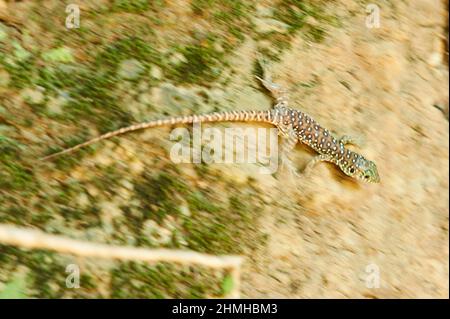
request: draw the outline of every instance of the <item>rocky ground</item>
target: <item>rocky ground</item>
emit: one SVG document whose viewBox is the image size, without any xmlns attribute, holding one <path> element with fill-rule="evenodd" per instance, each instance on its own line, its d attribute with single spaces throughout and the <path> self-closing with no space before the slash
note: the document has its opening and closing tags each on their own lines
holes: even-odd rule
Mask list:
<svg viewBox="0 0 450 319">
<path fill-rule="evenodd" d="M 46 232 L 96 242 L 147 247 L 184 248 L 214 254 L 239 254 L 245 256 L 241 293 L 244 298 L 279 298 L 331 297 L 375 298 L 448 297 L 448 260 L 449 166 L 447 4 L 439 0 L 376 1 L 380 12 L 379 28 L 367 27 L 367 1 L 244 1 L 188 0 L 166 1 L 121 0 L 83 1 L 80 5 L 80 28 L 66 29 L 66 1 L 0 1 L 0 222 L 41 229 Z M 272 102 L 255 80 L 257 51 L 272 60 L 273 78 L 289 90 L 291 106 L 304 111 L 338 135 L 349 134 L 364 142 L 357 150 L 377 163 L 381 184 L 364 184 L 350 180 L 331 165 L 319 164 L 308 178 L 293 178 L 284 168 L 272 176 L 260 174 L 256 164 L 174 164 L 170 158 L 170 127 L 149 130 L 110 140 L 46 164 L 37 158 L 125 125 L 162 116 L 239 109 L 269 109 Z M 130 297 L 147 298 L 223 296 L 225 273 L 196 267 L 183 267 L 167 264 L 152 265 L 83 259 L 41 251 L 32 252 L 0 245 L 0 292 L 18 284 L 26 297 Z M 81 267 L 81 289 L 65 288 L 65 267 L 73 262 Z M 315 155 L 300 145 L 294 150 L 294 161 L 300 170 Z M 239 124 L 217 124 L 218 128 L 243 126 Z"/>
</svg>

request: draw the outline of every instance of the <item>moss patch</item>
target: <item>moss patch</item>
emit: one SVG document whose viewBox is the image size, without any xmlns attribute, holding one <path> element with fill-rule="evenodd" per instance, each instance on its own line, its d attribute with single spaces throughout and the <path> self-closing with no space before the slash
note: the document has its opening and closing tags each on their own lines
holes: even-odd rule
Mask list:
<svg viewBox="0 0 450 319">
<path fill-rule="evenodd" d="M 212 274 L 210 270 L 196 267 L 182 267 L 164 263 L 154 266 L 150 266 L 140 263 L 130 262 L 121 265 L 111 271 L 111 288 L 112 293 L 111 297 L 116 298 L 155 298 L 159 299 L 164 298 L 202 298 L 214 296 L 218 297 L 221 296 L 220 284 L 221 276 Z"/>
</svg>

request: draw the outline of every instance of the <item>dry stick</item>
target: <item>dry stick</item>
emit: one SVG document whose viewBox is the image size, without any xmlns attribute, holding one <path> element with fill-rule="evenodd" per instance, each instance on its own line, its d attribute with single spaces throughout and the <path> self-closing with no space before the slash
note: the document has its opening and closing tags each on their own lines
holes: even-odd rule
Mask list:
<svg viewBox="0 0 450 319">
<path fill-rule="evenodd" d="M 28 228 L 22 228 L 4 224 L 0 224 L 0 243 L 24 248 L 37 249 L 45 249 L 63 253 L 86 257 L 108 258 L 113 259 L 152 262 L 172 262 L 180 264 L 196 264 L 212 268 L 229 269 L 234 282 L 233 289 L 227 296 L 231 298 L 239 298 L 240 268 L 242 262 L 242 257 L 236 256 L 216 256 L 189 251 L 181 250 L 159 249 L 151 249 L 120 246 L 112 246 L 104 244 L 99 244 L 76 240 L 59 236 L 46 234 L 40 231 Z"/>
</svg>

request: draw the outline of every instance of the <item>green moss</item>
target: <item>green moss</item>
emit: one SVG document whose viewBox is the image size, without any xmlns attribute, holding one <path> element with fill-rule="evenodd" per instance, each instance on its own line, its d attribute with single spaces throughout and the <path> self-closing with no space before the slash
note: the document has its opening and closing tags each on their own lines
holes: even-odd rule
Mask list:
<svg viewBox="0 0 450 319">
<path fill-rule="evenodd" d="M 6 246 L 0 245 L 0 269 L 4 267 L 8 268 L 12 265 L 26 265 L 30 270 L 28 275 L 30 292 L 27 292 L 27 296 L 36 298 L 61 298 L 63 295 L 63 287 L 65 284 L 65 273 L 64 275 L 65 266 L 56 258 L 54 254 L 37 250 L 30 252 Z"/>
<path fill-rule="evenodd" d="M 142 263 L 131 262 L 122 264 L 111 272 L 111 298 L 204 298 L 208 296 L 220 296 L 220 278 L 216 278 L 206 269 L 195 267 L 181 267 L 164 263 L 153 266 L 149 266 Z"/>
<path fill-rule="evenodd" d="M 204 19 L 204 21 L 211 24 L 210 34 L 213 34 L 226 52 L 230 52 L 245 40 L 245 35 L 249 35 L 253 30 L 253 26 L 251 22 L 251 18 L 255 10 L 254 6 L 254 2 L 250 1 L 234 0 L 195 0 L 191 2 L 191 9 L 197 16 Z"/>
<path fill-rule="evenodd" d="M 112 164 L 103 169 L 100 174 L 96 175 L 89 183 L 93 184 L 99 189 L 110 195 L 116 195 L 118 191 L 116 191 L 118 187 L 117 182 L 123 178 L 123 172 L 118 169 L 119 164 Z"/>
<path fill-rule="evenodd" d="M 142 13 L 146 11 L 150 8 L 150 1 L 146 0 L 114 0 L 113 5 L 113 10 L 117 11 L 121 11 L 133 13 Z"/>
<path fill-rule="evenodd" d="M 141 228 L 146 219 L 152 219 L 160 223 L 168 216 L 176 217 L 182 222 L 180 233 L 188 244 L 188 248 L 197 251 L 219 254 L 241 253 L 243 248 L 252 241 L 256 243 L 250 234 L 256 233 L 253 230 L 258 209 L 253 206 L 258 204 L 254 203 L 254 199 L 243 196 L 231 197 L 228 203 L 221 202 L 218 197 L 204 190 L 193 187 L 174 171 L 169 170 L 152 177 L 147 173 L 142 176 L 139 182 L 135 184 L 135 191 L 141 204 L 138 210 L 143 213 L 137 216 L 133 214 L 130 207 L 124 210 L 127 219 L 135 225 L 134 231 L 137 235 L 141 236 Z M 186 201 L 191 214 L 187 216 L 181 214 L 180 208 Z"/>
<path fill-rule="evenodd" d="M 159 13 L 164 1 L 117 0 L 82 13 L 81 28 L 67 31 L 61 23 L 66 15 L 63 2 L 47 6 L 32 5 L 32 19 L 45 33 L 30 40 L 20 39 L 24 44 L 22 49 L 6 43 L 0 49 L 0 63 L 8 75 L 10 89 L 6 93 L 13 94 L 19 89 L 38 86 L 44 88 L 46 96 L 64 96 L 67 100 L 60 115 L 50 116 L 41 105 L 30 112 L 4 117 L 22 128 L 51 128 L 56 120 L 72 130 L 66 132 L 54 131 L 55 143 L 45 153 L 52 153 L 92 138 L 94 129 L 101 133 L 130 124 L 134 120 L 123 101 L 122 80 L 117 74 L 123 61 L 134 59 L 144 66 L 140 76 L 130 81 L 132 87 L 154 85 L 147 77 L 152 65 L 158 65 L 167 77 L 162 81 L 203 84 L 207 86 L 220 77 L 227 66 L 227 55 L 233 52 L 253 32 L 250 18 L 254 10 L 254 1 L 210 0 L 198 0 L 191 2 L 197 24 L 210 26 L 207 32 L 191 29 L 182 31 L 183 40 L 165 37 L 164 33 L 155 34 L 155 23 L 166 24 Z M 108 240 L 147 246 L 154 245 L 141 228 L 149 218 L 163 225 L 169 216 L 176 224 L 172 242 L 166 246 L 219 254 L 241 253 L 247 248 L 261 243 L 255 229 L 259 212 L 258 200 L 251 195 L 224 185 L 220 178 L 210 173 L 207 165 L 202 164 L 195 167 L 204 183 L 216 183 L 208 189 L 201 188 L 174 168 L 151 168 L 141 176 L 134 177 L 134 197 L 121 208 L 125 217 L 113 220 L 114 234 L 106 234 Z M 1 137 L 0 145 L 0 221 L 60 232 L 58 221 L 63 217 L 64 227 L 78 231 L 101 227 L 100 210 L 95 204 L 95 199 L 88 196 L 91 202 L 84 208 L 77 207 L 76 200 L 80 194 L 85 192 L 85 183 L 71 182 L 67 175 L 83 156 L 94 151 L 96 145 L 82 149 L 72 156 L 63 156 L 55 160 L 57 173 L 51 166 L 30 167 L 31 150 L 14 139 Z M 181 267 L 164 264 L 153 266 L 125 262 L 112 271 L 111 297 L 174 297 L 197 298 L 208 296 L 217 296 L 230 289 L 229 279 L 201 267 Z M 30 268 L 30 297 L 52 298 L 67 297 L 94 297 L 98 295 L 96 285 L 103 281 L 96 274 L 83 269 L 80 289 L 66 289 L 65 284 L 67 263 L 62 256 L 42 251 L 25 251 L 0 245 L 0 263 L 1 275 L 13 273 L 17 263 Z M 100 198 L 118 195 L 116 183 L 124 178 L 125 173 L 117 164 L 92 173 L 93 178 L 86 182 L 100 190 Z M 169 54 L 162 52 L 181 53 L 187 61 L 171 65 Z M 49 176 L 49 180 L 35 180 L 39 176 Z M 241 194 L 228 199 L 228 192 Z M 180 208 L 188 205 L 190 215 Z M 71 54 L 56 48 L 67 47 Z M 50 183 L 44 188 L 39 188 L 40 183 Z"/>
<path fill-rule="evenodd" d="M 292 33 L 300 29 L 305 25 L 305 21 L 308 16 L 308 6 L 305 1 L 287 0 L 282 0 L 276 8 L 274 14 L 274 18 L 283 22 L 289 25 L 289 32 Z"/>
<path fill-rule="evenodd" d="M 9 73 L 10 79 L 8 86 L 12 88 L 22 89 L 30 85 L 33 81 L 35 74 L 35 60 L 32 56 L 23 61 L 8 62 L 0 57 L 0 63 L 4 66 L 5 70 Z"/>
<path fill-rule="evenodd" d="M 33 181 L 33 173 L 31 169 L 24 166 L 23 164 L 15 162 L 8 162 L 6 163 L 2 163 L 1 167 L 0 178 L 0 188 L 9 189 L 20 190 L 24 190 L 28 188 Z"/>
<path fill-rule="evenodd" d="M 189 203 L 190 209 L 197 211 L 204 211 L 210 213 L 214 213 L 219 211 L 220 207 L 215 204 L 207 198 L 206 198 L 204 193 L 200 191 L 193 191 L 193 192 L 189 194 L 187 198 Z"/>
<path fill-rule="evenodd" d="M 17 274 L 14 278 L 9 281 L 4 287 L 2 291 L 0 291 L 0 299 L 22 299 L 27 298 L 27 296 L 25 292 L 27 289 L 26 275 L 22 274 Z"/>
<path fill-rule="evenodd" d="M 120 80 L 117 74 L 117 69 L 120 63 L 127 59 L 136 59 L 142 63 L 147 71 L 150 63 L 159 63 L 159 57 L 156 51 L 142 39 L 136 38 L 124 38 L 107 45 L 97 56 L 94 62 L 76 70 L 68 68 L 48 68 L 41 72 L 41 85 L 48 88 L 67 90 L 70 100 L 64 107 L 66 119 L 78 122 L 80 118 L 87 119 L 93 122 L 101 134 L 130 124 L 134 118 L 121 106 L 119 98 L 115 93 L 117 85 Z"/>
<path fill-rule="evenodd" d="M 94 205 L 89 206 L 87 209 L 81 209 L 74 204 L 74 199 L 84 192 L 84 186 L 75 181 L 69 182 L 64 183 L 60 186 L 58 195 L 53 200 L 58 207 L 59 215 L 63 217 L 68 224 L 69 222 L 72 227 L 97 227 L 101 225 L 101 217 L 100 210 Z"/>
<path fill-rule="evenodd" d="M 283 22 L 289 26 L 288 33 L 293 34 L 302 29 L 308 40 L 315 42 L 320 42 L 326 37 L 326 31 L 325 24 L 337 25 L 337 19 L 325 13 L 323 7 L 325 3 L 321 1 L 299 0 L 282 0 L 276 8 L 274 12 L 274 18 Z M 306 22 L 308 17 L 314 18 L 314 19 L 318 25 L 312 25 Z"/>
<path fill-rule="evenodd" d="M 180 202 L 176 197 L 187 193 L 187 187 L 185 183 L 172 174 L 166 172 L 162 172 L 155 176 L 145 173 L 135 185 L 135 191 L 142 204 L 143 215 L 142 216 L 143 219 L 153 219 L 160 223 L 168 215 L 178 215 Z"/>
<path fill-rule="evenodd" d="M 319 27 L 313 26 L 309 26 L 309 29 L 307 33 L 307 37 L 313 42 L 322 42 L 325 38 L 326 34 L 326 30 L 322 27 L 318 26 Z"/>
<path fill-rule="evenodd" d="M 189 248 L 198 251 L 217 254 L 239 254 L 248 242 L 250 240 L 253 226 L 252 221 L 252 217 L 256 217 L 242 198 L 231 197 L 228 205 L 222 205 L 220 206 L 209 204 L 213 201 L 205 196 L 201 201 L 197 195 L 189 197 L 189 202 L 192 215 L 184 220 L 183 226 L 186 232 L 186 238 Z"/>
<path fill-rule="evenodd" d="M 221 1 L 215 1 L 219 6 L 220 4 L 220 9 L 214 12 L 214 18 L 220 22 L 224 24 L 232 24 L 237 21 L 241 20 L 248 16 L 250 6 L 246 5 L 243 1 L 237 0 L 223 0 Z"/>
<path fill-rule="evenodd" d="M 231 292 L 233 288 L 236 283 L 233 281 L 233 277 L 230 276 L 232 275 L 226 275 L 223 279 L 221 283 L 221 287 L 222 295 L 227 295 Z"/>
<path fill-rule="evenodd" d="M 225 19 L 224 22 L 231 22 L 234 20 L 238 20 L 246 16 L 247 16 L 249 7 L 244 1 L 238 0 L 193 0 L 191 3 L 191 8 L 194 14 L 201 15 L 205 15 L 211 13 L 217 18 L 220 19 L 220 18 Z"/>
<path fill-rule="evenodd" d="M 181 83 L 204 83 L 212 81 L 218 78 L 222 71 L 221 67 L 223 67 L 223 54 L 215 50 L 214 46 L 214 40 L 209 40 L 204 43 L 193 45 L 186 45 L 175 50 L 184 55 L 185 61 L 168 69 L 168 76 L 176 82 Z"/>
<path fill-rule="evenodd" d="M 95 68 L 100 68 L 111 73 L 115 73 L 120 62 L 127 59 L 136 59 L 146 65 L 150 63 L 161 65 L 161 58 L 158 52 L 151 44 L 139 37 L 124 37 L 124 38 L 117 40 L 106 46 L 102 52 L 96 57 L 94 64 Z"/>
<path fill-rule="evenodd" d="M 33 172 L 31 168 L 26 166 L 21 162 L 23 146 L 14 140 L 0 135 L 0 189 L 6 189 L 12 191 L 16 190 L 25 191 L 32 191 L 37 186 L 33 177 Z"/>
<path fill-rule="evenodd" d="M 59 90 L 63 89 L 65 90 L 76 87 L 79 83 L 80 79 L 81 78 L 88 75 L 88 73 L 83 66 L 74 67 L 70 67 L 66 65 L 48 65 L 38 70 L 38 78 L 36 81 L 37 85 L 46 89 L 47 91 L 56 93 Z"/>
<path fill-rule="evenodd" d="M 82 210 L 80 217 L 81 222 L 79 226 L 82 227 L 100 227 L 102 224 L 101 215 L 101 211 L 98 206 L 97 207 L 94 202 L 94 204 L 89 205 L 88 208 Z"/>
<path fill-rule="evenodd" d="M 139 38 L 127 37 L 115 41 L 107 45 L 98 53 L 93 62 L 75 67 L 64 65 L 49 65 L 41 69 L 37 83 L 51 92 L 56 93 L 63 89 L 68 96 L 68 102 L 64 106 L 64 116 L 63 120 L 76 122 L 80 126 L 80 119 L 85 120 L 95 124 L 100 133 L 110 131 L 128 125 L 133 121 L 133 117 L 122 107 L 120 99 L 116 93 L 117 84 L 122 81 L 117 74 L 118 67 L 123 60 L 134 59 L 141 61 L 145 69 L 142 76 L 146 74 L 150 64 L 160 64 L 159 54 L 146 42 Z"/>
<path fill-rule="evenodd" d="M 1 207 L 0 210 L 0 222 L 5 223 L 12 223 L 20 225 L 25 225 L 29 216 L 28 210 L 27 210 L 23 207 L 19 206 L 21 205 L 17 201 L 11 200 L 8 204 L 4 204 L 0 202 Z M 11 205 L 11 202 L 13 202 L 13 205 Z"/>
<path fill-rule="evenodd" d="M 211 7 L 216 1 L 217 0 L 193 0 L 191 3 L 191 8 L 194 14 L 201 15 L 205 13 L 207 9 Z"/>
<path fill-rule="evenodd" d="M 62 170 L 66 170 L 71 168 L 78 164 L 81 159 L 86 155 L 92 153 L 95 146 L 88 146 L 76 151 L 76 156 L 72 154 L 65 156 L 63 155 L 53 160 L 55 164 L 57 169 Z M 42 156 L 46 156 L 63 150 L 64 149 L 69 148 L 85 141 L 89 138 L 86 131 L 83 130 L 73 136 L 61 137 L 61 146 L 52 145 L 43 152 Z"/>
<path fill-rule="evenodd" d="M 0 160 L 4 161 L 13 159 L 14 158 L 19 155 L 20 151 L 20 146 L 22 145 L 15 140 L 4 136 L 0 136 Z"/>
<path fill-rule="evenodd" d="M 11 247 L 0 245 L 0 269 L 4 270 L 14 275 L 17 265 L 23 265 L 28 268 L 26 289 L 22 291 L 29 298 L 67 298 L 71 297 L 78 298 L 87 298 L 85 297 L 96 298 L 103 297 L 98 290 L 96 283 L 101 281 L 101 278 L 95 277 L 92 273 L 90 269 L 80 267 L 80 288 L 68 288 L 66 285 L 66 280 L 69 273 L 66 272 L 66 267 L 73 262 L 59 255 L 51 252 L 36 250 L 23 250 Z"/>
<path fill-rule="evenodd" d="M 158 11 L 166 5 L 166 0 L 150 0 L 152 1 L 146 0 L 114 0 L 110 9 L 114 12 L 125 12 L 137 14 L 142 14 L 148 11 L 153 12 Z"/>
<path fill-rule="evenodd" d="M 66 47 L 60 47 L 47 51 L 42 54 L 42 58 L 46 61 L 50 62 L 71 63 L 75 62 L 72 51 L 70 48 Z"/>
</svg>

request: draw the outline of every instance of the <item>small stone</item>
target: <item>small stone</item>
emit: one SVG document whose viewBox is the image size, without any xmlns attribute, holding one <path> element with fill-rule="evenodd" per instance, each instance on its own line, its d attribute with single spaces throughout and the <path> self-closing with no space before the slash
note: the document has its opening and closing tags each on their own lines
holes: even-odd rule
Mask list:
<svg viewBox="0 0 450 319">
<path fill-rule="evenodd" d="M 143 225 L 143 233 L 153 242 L 160 245 L 169 243 L 172 239 L 172 231 L 163 227 L 159 226 L 155 221 L 149 219 L 149 220 L 145 221 Z"/>
<path fill-rule="evenodd" d="M 24 61 L 31 57 L 31 53 L 26 50 L 17 42 L 13 42 L 14 51 L 14 55 L 16 59 L 20 61 Z"/>
<path fill-rule="evenodd" d="M 148 82 L 144 81 L 141 81 L 138 85 L 137 89 L 138 89 L 139 92 L 143 92 L 148 91 L 149 87 L 149 86 Z"/>
<path fill-rule="evenodd" d="M 191 213 L 188 206 L 187 205 L 183 205 L 179 207 L 181 214 L 187 217 L 191 216 Z"/>
<path fill-rule="evenodd" d="M 216 41 L 213 45 L 214 50 L 219 53 L 224 53 L 225 51 L 225 50 L 221 43 L 217 42 Z"/>
<path fill-rule="evenodd" d="M 282 33 L 287 31 L 289 27 L 288 25 L 280 21 L 274 19 L 268 18 L 263 18 L 261 19 L 254 19 L 255 26 L 258 33 L 262 33 L 277 32 Z"/>
<path fill-rule="evenodd" d="M 51 97 L 48 102 L 47 105 L 47 109 L 50 114 L 55 115 L 59 115 L 63 113 L 63 106 L 67 103 L 67 99 L 61 96 L 57 96 L 59 97 Z"/>
<path fill-rule="evenodd" d="M 142 63 L 134 59 L 128 59 L 130 60 L 126 60 L 122 61 L 119 67 L 118 71 L 118 75 L 122 78 L 129 80 L 132 80 L 137 78 L 143 73 L 144 69 L 144 67 Z"/>
<path fill-rule="evenodd" d="M 311 16 L 307 16 L 305 19 L 305 23 L 312 26 L 318 26 L 319 24 L 317 20 L 313 17 Z"/>
<path fill-rule="evenodd" d="M 129 164 L 130 170 L 132 173 L 137 175 L 142 173 L 144 170 L 144 164 L 141 162 L 143 161 L 135 160 Z"/>
<path fill-rule="evenodd" d="M 151 76 L 152 77 L 157 80 L 161 80 L 163 75 L 162 72 L 161 68 L 158 67 L 153 65 L 151 68 L 150 74 Z"/>
<path fill-rule="evenodd" d="M 100 191 L 95 187 L 91 185 L 87 185 L 86 188 L 86 189 L 90 196 L 95 197 L 97 197 L 100 193 Z"/>
<path fill-rule="evenodd" d="M 35 89 L 27 88 L 23 90 L 22 89 L 21 96 L 27 103 L 34 104 L 40 104 L 44 102 L 44 99 L 45 97 L 41 89 Z"/>
<path fill-rule="evenodd" d="M 158 105 L 160 105 L 167 109 L 169 107 L 174 114 L 181 114 L 190 110 L 197 111 L 197 108 L 201 101 L 199 97 L 193 92 L 187 89 L 176 87 L 173 85 L 168 83 L 164 83 L 157 89 L 161 90 L 152 90 L 152 93 Z"/>
<path fill-rule="evenodd" d="M 86 193 L 80 193 L 77 198 L 77 202 L 81 209 L 82 208 L 86 208 L 90 203 L 89 198 Z"/>
<path fill-rule="evenodd" d="M 273 16 L 273 9 L 270 7 L 259 4 L 257 4 L 256 7 L 256 11 L 258 16 L 266 17 L 270 17 Z"/>
<path fill-rule="evenodd" d="M 132 191 L 134 189 L 134 185 L 129 181 L 125 179 L 121 181 L 121 185 L 128 190 Z"/>
<path fill-rule="evenodd" d="M 105 166 L 105 167 L 111 165 L 113 161 L 112 156 L 111 158 L 111 153 L 107 151 L 104 151 L 104 148 L 103 150 L 97 153 L 95 157 L 95 161 L 100 165 Z"/>
<path fill-rule="evenodd" d="M 0 87 L 7 87 L 10 81 L 10 77 L 9 73 L 5 70 L 0 68 Z"/>
<path fill-rule="evenodd" d="M 430 66 L 436 67 L 442 64 L 442 54 L 438 52 L 434 52 L 429 56 L 428 61 L 427 61 Z"/>
<path fill-rule="evenodd" d="M 144 106 L 140 101 L 132 100 L 131 102 L 127 104 L 127 107 L 129 111 L 133 116 L 137 118 L 141 117 L 144 111 Z"/>
<path fill-rule="evenodd" d="M 116 203 L 104 201 L 99 203 L 99 206 L 104 216 L 107 220 L 112 220 L 121 216 L 122 216 L 122 212 L 120 208 Z"/>
<path fill-rule="evenodd" d="M 225 95 L 225 91 L 221 89 L 217 88 L 213 88 L 209 90 L 209 95 L 213 101 L 218 101 L 222 100 Z"/>
<path fill-rule="evenodd" d="M 128 189 L 124 187 L 120 187 L 117 192 L 118 196 L 122 199 L 121 200 L 128 202 L 129 200 L 132 196 L 132 192 Z"/>
<path fill-rule="evenodd" d="M 42 54 L 42 58 L 46 61 L 51 62 L 56 62 L 67 63 L 74 62 L 75 60 L 73 56 L 72 51 L 70 48 L 65 47 L 61 47 L 59 48 L 53 49 L 46 52 Z"/>
<path fill-rule="evenodd" d="M 157 223 L 153 220 L 149 219 L 150 220 L 146 220 L 143 225 L 143 233 L 146 234 L 150 235 L 158 229 L 158 227 Z"/>
<path fill-rule="evenodd" d="M 144 92 L 138 96 L 138 101 L 143 104 L 147 105 L 152 104 L 152 94 L 148 92 Z"/>
<path fill-rule="evenodd" d="M 0 124 L 0 135 L 8 136 L 8 135 L 13 133 L 15 130 L 15 128 L 11 126 L 7 125 L 4 125 Z"/>
<path fill-rule="evenodd" d="M 173 54 L 172 54 L 169 60 L 171 64 L 178 65 L 182 63 L 186 63 L 187 61 L 186 57 L 182 54 L 178 52 L 177 52 Z"/>
<path fill-rule="evenodd" d="M 5 41 L 7 39 L 8 35 L 7 33 L 1 25 L 0 26 L 0 41 Z"/>
</svg>

